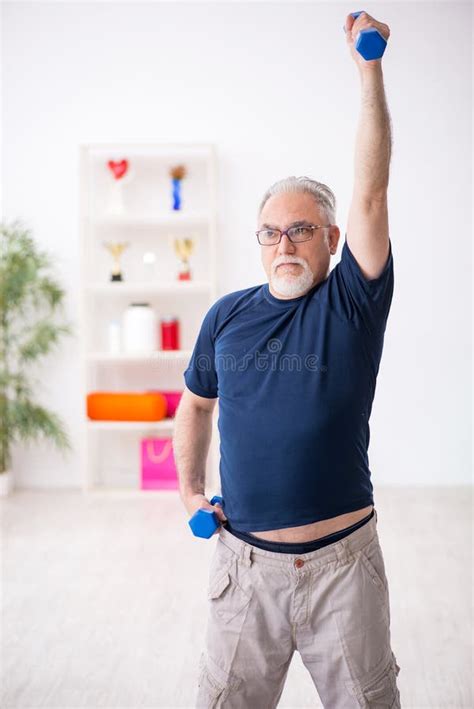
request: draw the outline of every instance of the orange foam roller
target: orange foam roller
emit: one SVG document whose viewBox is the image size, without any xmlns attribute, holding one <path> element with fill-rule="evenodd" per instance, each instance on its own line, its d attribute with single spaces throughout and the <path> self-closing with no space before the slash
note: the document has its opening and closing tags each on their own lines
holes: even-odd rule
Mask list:
<svg viewBox="0 0 474 709">
<path fill-rule="evenodd" d="M 167 407 L 166 398 L 160 393 L 102 392 L 92 392 L 87 395 L 87 414 L 90 419 L 99 420 L 142 421 L 157 421 L 165 418 Z"/>
</svg>

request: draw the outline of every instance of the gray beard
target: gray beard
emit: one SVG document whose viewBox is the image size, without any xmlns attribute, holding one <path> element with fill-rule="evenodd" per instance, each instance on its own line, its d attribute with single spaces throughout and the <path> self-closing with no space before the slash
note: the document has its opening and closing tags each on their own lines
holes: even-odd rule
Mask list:
<svg viewBox="0 0 474 709">
<path fill-rule="evenodd" d="M 302 274 L 301 272 L 298 276 L 286 275 L 281 276 L 277 274 L 273 275 L 271 282 L 273 290 L 282 295 L 288 297 L 297 297 L 302 295 L 310 289 L 313 283 L 314 277 L 308 266 L 304 266 Z"/>
</svg>

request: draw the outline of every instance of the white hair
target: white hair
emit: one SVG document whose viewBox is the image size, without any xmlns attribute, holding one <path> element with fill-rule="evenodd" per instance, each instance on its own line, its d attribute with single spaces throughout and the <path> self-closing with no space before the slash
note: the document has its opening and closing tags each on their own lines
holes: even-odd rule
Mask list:
<svg viewBox="0 0 474 709">
<path fill-rule="evenodd" d="M 336 199 L 334 194 L 328 186 L 322 183 L 305 176 L 297 177 L 291 176 L 282 179 L 271 185 L 265 193 L 258 210 L 258 217 L 260 217 L 261 212 L 265 204 L 270 197 L 276 194 L 287 193 L 307 193 L 313 196 L 317 205 L 322 211 L 329 224 L 335 224 L 336 214 Z"/>
</svg>

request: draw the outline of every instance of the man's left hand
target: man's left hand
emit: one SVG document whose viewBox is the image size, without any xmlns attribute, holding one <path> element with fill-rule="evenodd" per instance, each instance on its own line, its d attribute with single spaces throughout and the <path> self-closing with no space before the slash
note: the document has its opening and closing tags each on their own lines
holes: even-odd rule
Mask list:
<svg viewBox="0 0 474 709">
<path fill-rule="evenodd" d="M 346 36 L 346 40 L 349 46 L 352 57 L 360 69 L 368 69 L 372 68 L 376 65 L 381 65 L 382 58 L 368 61 L 363 58 L 355 48 L 355 43 L 359 32 L 363 29 L 367 29 L 372 27 L 378 30 L 387 42 L 390 35 L 390 30 L 387 24 L 379 22 L 364 11 L 355 19 L 350 13 L 346 18 L 345 24 Z"/>
</svg>

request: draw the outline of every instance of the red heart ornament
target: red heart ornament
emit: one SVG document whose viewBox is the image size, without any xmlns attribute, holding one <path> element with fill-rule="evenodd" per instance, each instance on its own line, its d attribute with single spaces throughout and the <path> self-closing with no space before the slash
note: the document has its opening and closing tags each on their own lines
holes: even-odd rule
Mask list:
<svg viewBox="0 0 474 709">
<path fill-rule="evenodd" d="M 128 161 L 124 159 L 119 162 L 116 162 L 112 160 L 108 161 L 108 166 L 113 173 L 115 179 L 119 179 L 124 176 L 127 171 L 128 167 Z"/>
</svg>

